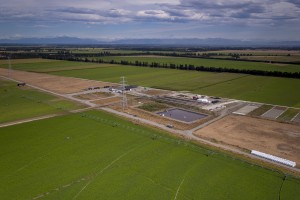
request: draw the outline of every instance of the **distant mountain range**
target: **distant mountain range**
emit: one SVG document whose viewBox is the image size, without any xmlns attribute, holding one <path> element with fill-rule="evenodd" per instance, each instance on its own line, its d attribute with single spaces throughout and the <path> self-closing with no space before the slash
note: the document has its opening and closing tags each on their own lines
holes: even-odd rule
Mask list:
<svg viewBox="0 0 300 200">
<path fill-rule="evenodd" d="M 56 44 L 67 45 L 153 45 L 157 46 L 161 45 L 166 46 L 192 46 L 196 47 L 203 46 L 231 46 L 240 47 L 244 46 L 251 47 L 300 47 L 300 41 L 274 41 L 256 40 L 246 41 L 229 39 L 219 38 L 214 38 L 200 39 L 196 38 L 180 39 L 128 39 L 106 40 L 87 39 L 72 37 L 56 37 L 52 38 L 24 38 L 4 39 L 0 39 L 0 44 L 8 44 L 41 45 L 52 45 Z"/>
</svg>

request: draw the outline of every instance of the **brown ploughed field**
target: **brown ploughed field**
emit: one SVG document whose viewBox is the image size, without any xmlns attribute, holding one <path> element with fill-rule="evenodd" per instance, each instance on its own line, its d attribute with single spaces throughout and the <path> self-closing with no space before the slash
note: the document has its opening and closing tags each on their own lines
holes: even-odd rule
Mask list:
<svg viewBox="0 0 300 200">
<path fill-rule="evenodd" d="M 254 118 L 246 116 L 230 115 L 216 122 L 211 124 L 206 127 L 195 132 L 194 133 L 196 136 L 210 140 L 215 141 L 237 147 L 244 149 L 253 150 L 257 150 L 263 152 L 294 161 L 300 166 L 300 126 L 285 123 L 281 123 L 269 120 L 263 119 Z"/>
<path fill-rule="evenodd" d="M 62 94 L 73 93 L 79 92 L 90 87 L 95 87 L 112 86 L 117 85 L 112 83 L 107 83 L 99 81 L 89 80 L 77 78 L 57 76 L 56 75 L 52 75 L 41 73 L 28 72 L 15 70 L 10 71 L 9 79 L 10 78 L 36 86 L 48 90 Z M 0 67 L 0 75 L 8 77 L 7 69 L 1 69 Z"/>
</svg>

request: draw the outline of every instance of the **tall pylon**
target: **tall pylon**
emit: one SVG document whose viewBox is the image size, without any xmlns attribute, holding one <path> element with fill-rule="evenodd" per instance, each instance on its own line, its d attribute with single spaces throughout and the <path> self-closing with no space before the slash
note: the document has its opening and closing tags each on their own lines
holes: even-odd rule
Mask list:
<svg viewBox="0 0 300 200">
<path fill-rule="evenodd" d="M 8 67 L 7 76 L 10 77 L 11 73 L 11 63 L 10 56 L 8 56 Z"/>
<path fill-rule="evenodd" d="M 122 93 L 122 102 L 121 100 L 122 107 L 123 112 L 128 107 L 126 93 L 126 81 L 124 76 L 121 77 L 121 83 L 120 81 Z"/>
</svg>

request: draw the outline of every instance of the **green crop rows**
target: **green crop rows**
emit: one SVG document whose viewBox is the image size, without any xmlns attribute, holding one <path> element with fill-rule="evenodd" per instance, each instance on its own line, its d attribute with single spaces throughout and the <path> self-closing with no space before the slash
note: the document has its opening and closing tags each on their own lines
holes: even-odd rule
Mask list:
<svg viewBox="0 0 300 200">
<path fill-rule="evenodd" d="M 54 97 L 26 87 L 17 87 L 17 84 L 13 82 L 0 79 L 0 103 L 1 101 L 0 110 L 0 123 L 34 117 L 40 116 L 48 114 L 61 113 L 69 110 L 81 108 L 82 106 L 76 104 L 56 97 Z"/>
<path fill-rule="evenodd" d="M 167 135 L 156 130 L 137 125 L 98 111 L 91 111 L 85 113 L 69 115 L 2 128 L 0 128 L 0 195 L 2 200 L 21 199 L 89 199 L 183 199 L 215 199 L 248 200 L 259 199 L 272 200 L 277 199 L 286 200 L 298 199 L 300 194 L 300 180 L 289 176 L 284 182 L 284 174 L 247 163 L 243 161 Z"/>
</svg>

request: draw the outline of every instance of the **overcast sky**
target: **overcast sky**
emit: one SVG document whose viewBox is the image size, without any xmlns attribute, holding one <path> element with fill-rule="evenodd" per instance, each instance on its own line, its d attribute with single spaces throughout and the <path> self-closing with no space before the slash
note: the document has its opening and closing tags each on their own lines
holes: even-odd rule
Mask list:
<svg viewBox="0 0 300 200">
<path fill-rule="evenodd" d="M 137 2 L 130 0 L 10 0 L 0 0 L 0 38 L 25 37 L 45 37 L 68 36 L 84 38 L 103 38 L 107 39 L 128 38 L 221 38 L 251 40 L 256 39 L 287 40 L 300 40 L 300 0 L 214 0 L 136 0 Z"/>
</svg>

